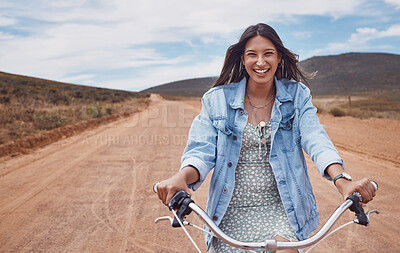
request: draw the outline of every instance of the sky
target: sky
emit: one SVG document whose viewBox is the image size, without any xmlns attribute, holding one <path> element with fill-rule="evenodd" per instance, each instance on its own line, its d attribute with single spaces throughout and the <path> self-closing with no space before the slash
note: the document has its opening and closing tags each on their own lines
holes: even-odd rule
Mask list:
<svg viewBox="0 0 400 253">
<path fill-rule="evenodd" d="M 287 48 L 299 55 L 299 61 L 315 56 L 333 55 L 351 52 L 378 52 L 400 54 L 400 0 L 266 0 L 262 1 L 246 0 L 167 0 L 0 0 L 0 71 L 77 84 L 108 88 L 137 91 L 169 82 L 185 79 L 218 75 L 222 67 L 226 50 L 231 45 L 237 42 L 241 34 L 248 26 L 262 22 L 271 25 L 278 33 Z"/>
</svg>

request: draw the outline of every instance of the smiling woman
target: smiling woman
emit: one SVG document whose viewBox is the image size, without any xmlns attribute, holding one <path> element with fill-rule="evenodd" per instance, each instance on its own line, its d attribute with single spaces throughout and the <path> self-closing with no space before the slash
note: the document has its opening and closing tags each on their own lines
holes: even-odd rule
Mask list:
<svg viewBox="0 0 400 253">
<path fill-rule="evenodd" d="M 367 178 L 352 182 L 343 169 L 343 162 L 319 121 L 311 99 L 310 90 L 299 81 L 306 79 L 297 64 L 297 56 L 283 46 L 282 42 L 273 28 L 261 23 L 247 28 L 238 42 L 228 48 L 222 71 L 213 88 L 203 95 L 201 113 L 194 119 L 189 133 L 188 142 L 183 155 L 180 171 L 174 176 L 157 184 L 157 192 L 164 205 L 168 203 L 175 192 L 182 190 L 197 190 L 204 181 L 208 173 L 213 169 L 207 205 L 207 213 L 225 234 L 240 241 L 255 242 L 271 238 L 294 241 L 306 239 L 311 232 L 317 228 L 319 221 L 317 208 L 306 166 L 303 150 L 310 155 L 321 175 L 326 178 L 333 180 L 340 194 L 345 198 L 357 190 L 361 194 L 365 202 L 371 201 L 375 194 L 375 188 Z M 207 234 L 206 241 L 211 252 L 236 252 L 240 251 Z M 292 250 L 278 252 L 297 252 Z"/>
</svg>

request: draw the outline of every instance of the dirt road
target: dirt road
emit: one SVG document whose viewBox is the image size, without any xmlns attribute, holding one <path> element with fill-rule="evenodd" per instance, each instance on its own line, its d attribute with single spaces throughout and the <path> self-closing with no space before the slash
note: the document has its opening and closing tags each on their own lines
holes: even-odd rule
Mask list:
<svg viewBox="0 0 400 253">
<path fill-rule="evenodd" d="M 154 224 L 154 219 L 159 216 L 170 215 L 166 207 L 161 204 L 151 189 L 154 182 L 173 175 L 179 166 L 191 121 L 200 110 L 198 101 L 185 102 L 167 101 L 153 95 L 149 109 L 133 116 L 63 140 L 27 155 L 0 160 L 0 252 L 195 252 L 189 241 L 180 229 L 173 229 L 165 223 Z M 321 120 L 334 141 L 338 143 L 339 150 L 351 174 L 357 178 L 367 175 L 380 183 L 379 195 L 369 207 L 381 209 L 382 214 L 372 217 L 372 225 L 368 228 L 353 225 L 339 232 L 319 245 L 314 252 L 400 252 L 400 243 L 397 237 L 400 233 L 399 190 L 400 186 L 398 121 L 377 120 L 368 122 L 344 117 L 340 123 L 328 116 L 322 116 Z M 314 188 L 321 214 L 321 222 L 325 221 L 341 201 L 333 185 L 319 176 L 312 164 L 308 161 Z M 207 184 L 194 194 L 195 202 L 205 207 Z M 190 233 L 205 252 L 202 233 L 189 228 Z M 339 223 L 346 222 L 354 217 L 348 213 Z M 383 139 L 387 145 L 375 145 L 374 141 Z M 194 217 L 190 218 L 196 225 L 201 223 Z M 366 128 L 368 133 L 359 130 Z"/>
</svg>

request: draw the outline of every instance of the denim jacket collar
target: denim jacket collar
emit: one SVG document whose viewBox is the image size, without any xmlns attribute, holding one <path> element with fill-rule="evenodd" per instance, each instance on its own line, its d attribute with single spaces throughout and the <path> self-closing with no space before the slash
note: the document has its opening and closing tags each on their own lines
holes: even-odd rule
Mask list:
<svg viewBox="0 0 400 253">
<path fill-rule="evenodd" d="M 284 102 L 293 101 L 293 99 L 292 97 L 288 92 L 282 81 L 277 79 L 275 75 L 274 79 L 275 77 L 276 95 L 276 99 L 280 102 Z"/>
<path fill-rule="evenodd" d="M 236 89 L 236 93 L 232 98 L 229 103 L 232 109 L 237 109 L 239 108 L 244 109 L 244 99 L 246 88 L 247 80 L 245 76 L 238 84 L 238 88 Z M 276 98 L 279 102 L 283 102 L 292 101 L 292 96 L 287 92 L 285 87 L 281 81 L 276 78 L 276 76 L 274 76 L 275 83 L 276 89 Z"/>
<path fill-rule="evenodd" d="M 229 101 L 229 105 L 234 109 L 238 109 L 239 108 L 244 109 L 244 98 L 246 89 L 246 85 L 247 81 L 245 77 L 238 83 L 237 82 L 238 87 L 239 88 L 235 89 L 236 94 L 231 97 L 233 98 Z"/>
</svg>

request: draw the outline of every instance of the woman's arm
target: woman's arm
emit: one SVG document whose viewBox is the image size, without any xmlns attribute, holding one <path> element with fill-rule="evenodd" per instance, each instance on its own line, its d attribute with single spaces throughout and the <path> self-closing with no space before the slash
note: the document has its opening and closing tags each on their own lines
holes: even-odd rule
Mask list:
<svg viewBox="0 0 400 253">
<path fill-rule="evenodd" d="M 350 181 L 344 178 L 339 178 L 335 183 L 338 190 L 341 194 L 344 199 L 356 191 L 360 193 L 363 199 L 363 203 L 367 203 L 372 200 L 375 195 L 375 188 L 368 178 L 364 178 L 360 180 L 354 181 Z M 344 171 L 341 164 L 334 163 L 330 165 L 326 168 L 326 171 L 332 179 L 339 175 Z"/>
</svg>

